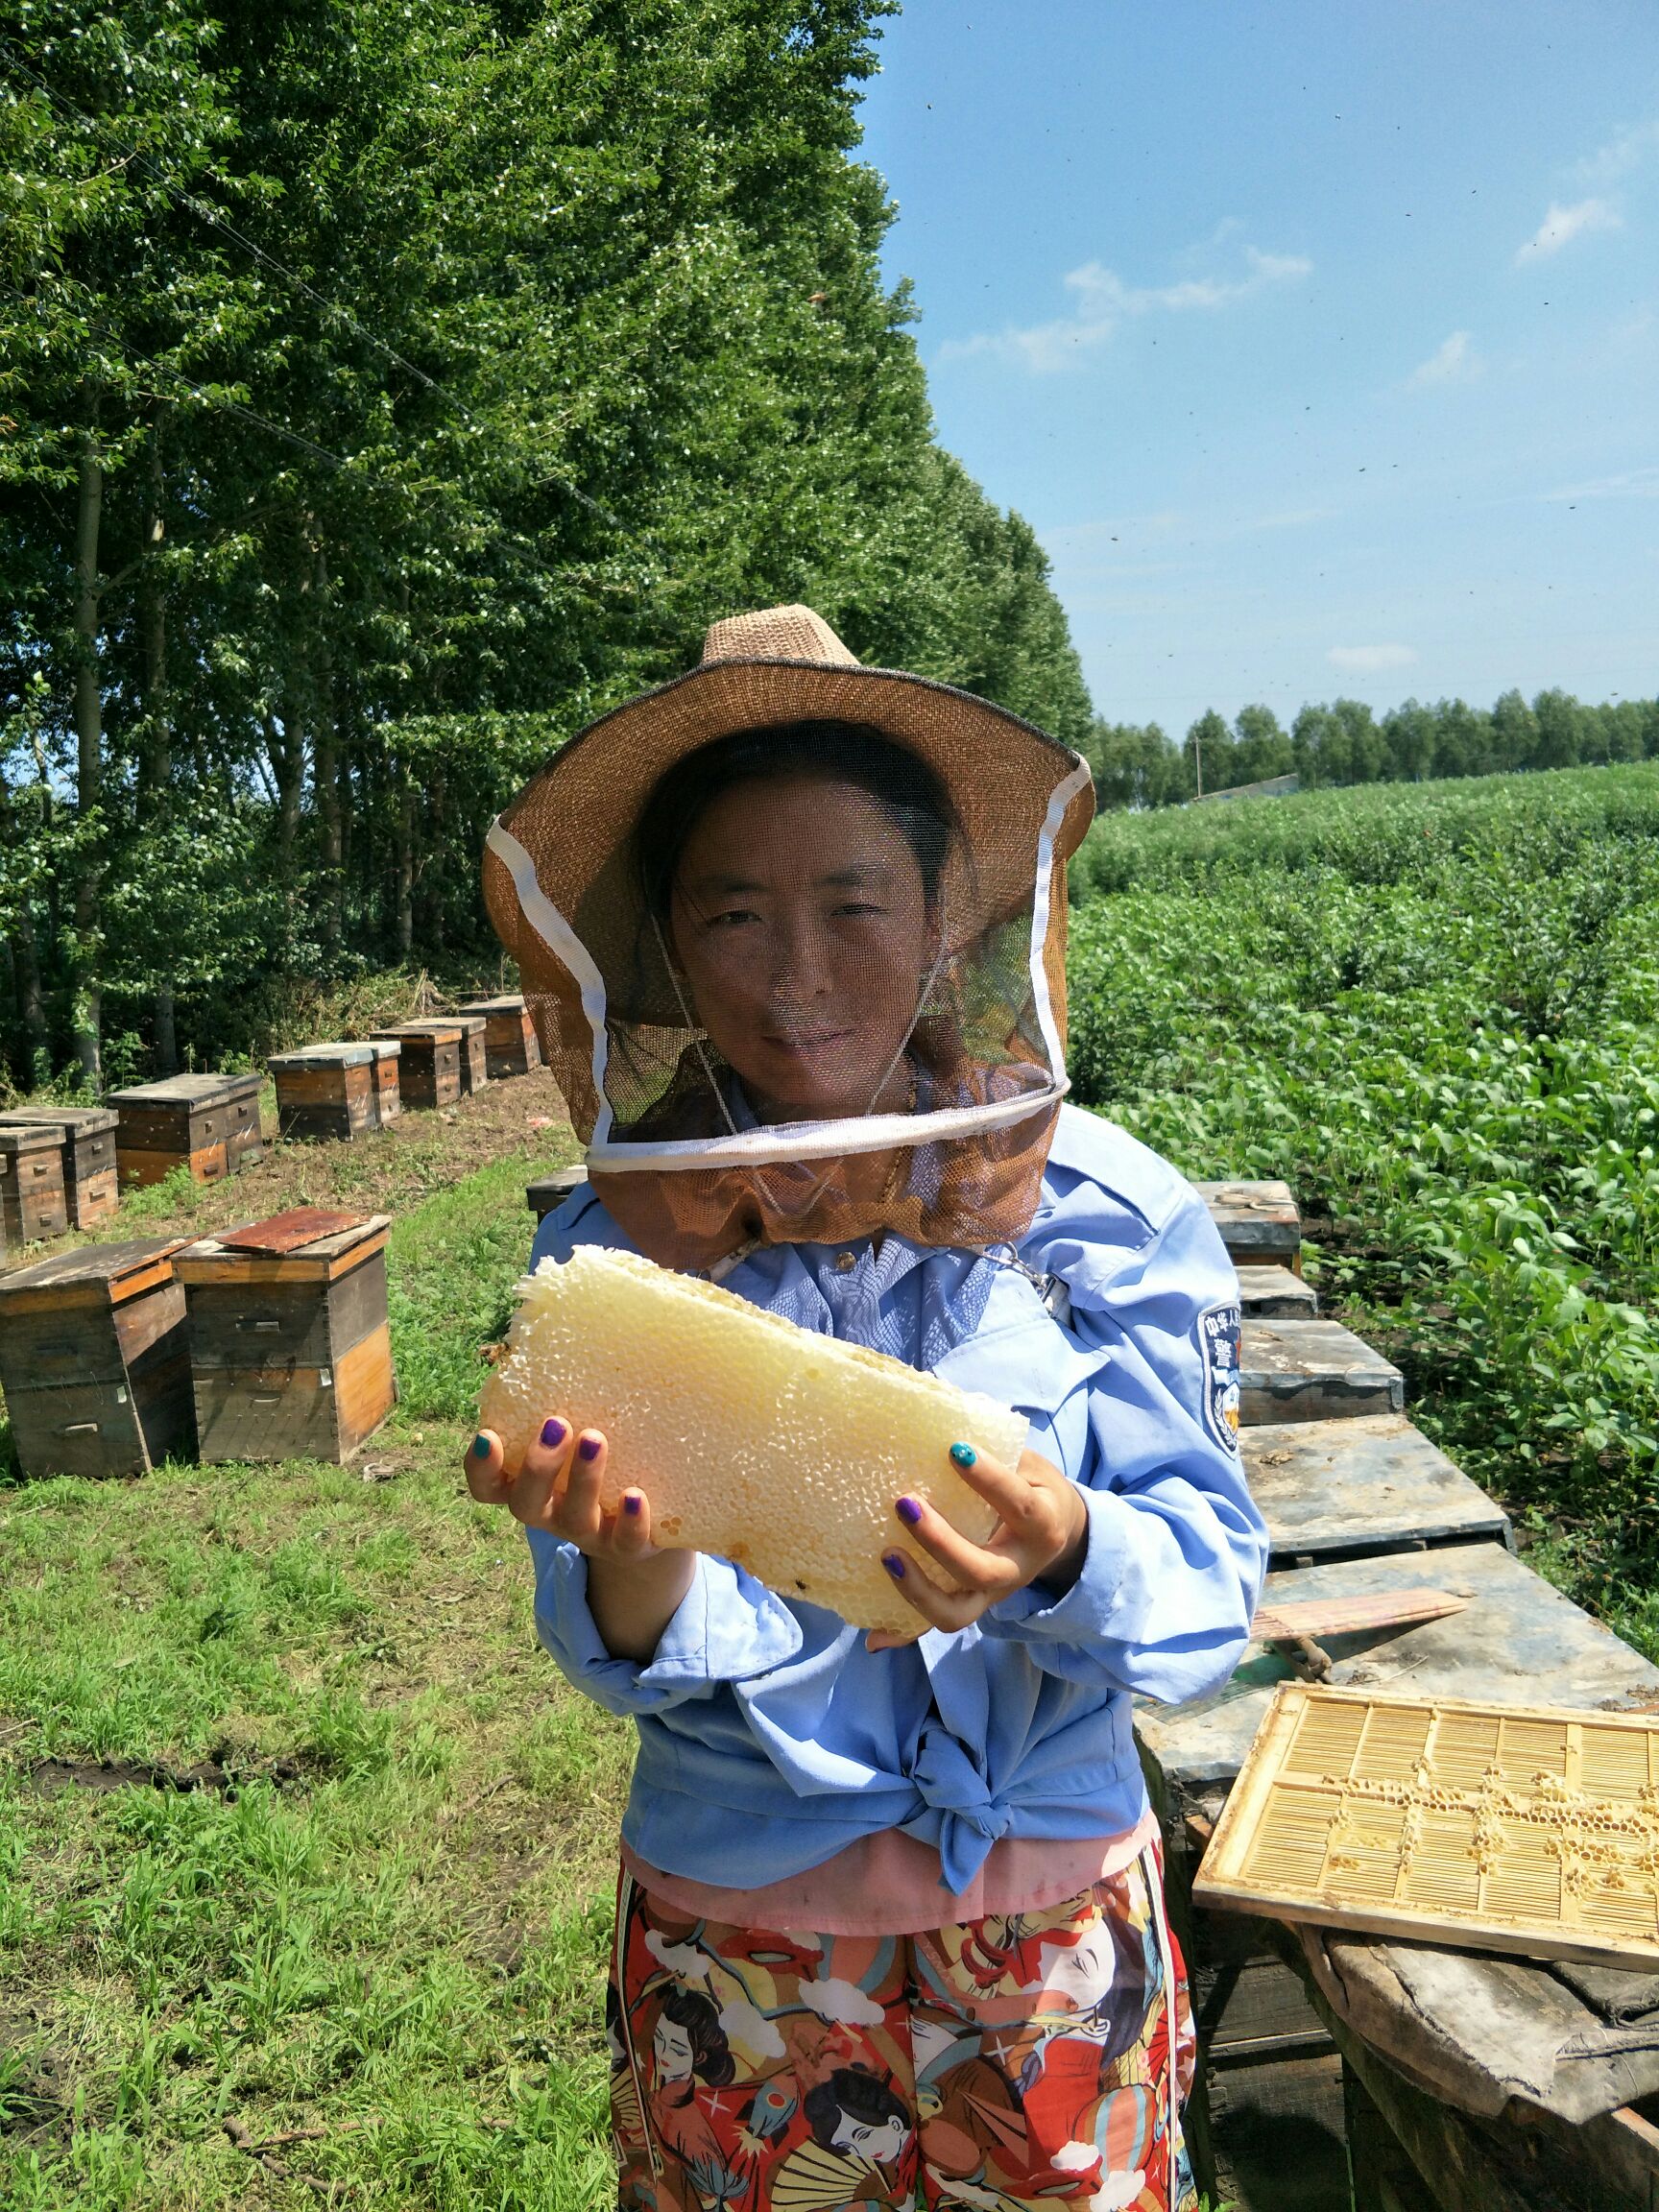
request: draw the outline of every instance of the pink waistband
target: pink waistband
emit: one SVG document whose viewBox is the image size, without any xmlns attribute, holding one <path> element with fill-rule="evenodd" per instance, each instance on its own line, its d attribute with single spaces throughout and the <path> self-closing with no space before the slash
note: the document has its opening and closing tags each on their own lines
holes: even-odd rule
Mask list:
<svg viewBox="0 0 1659 2212">
<path fill-rule="evenodd" d="M 854 1936 L 908 1935 L 954 1923 L 1044 1909 L 1122 1871 L 1159 1834 L 1150 1808 L 1133 1830 L 1114 1837 L 1058 1840 L 1004 1838 L 994 1844 L 974 1884 L 959 1895 L 942 1887 L 937 1850 L 897 1829 L 858 1839 L 819 1867 L 748 1892 L 708 1885 L 654 1869 L 622 1845 L 622 1860 L 630 1874 L 653 1897 L 680 1912 L 727 1925 Z"/>
</svg>

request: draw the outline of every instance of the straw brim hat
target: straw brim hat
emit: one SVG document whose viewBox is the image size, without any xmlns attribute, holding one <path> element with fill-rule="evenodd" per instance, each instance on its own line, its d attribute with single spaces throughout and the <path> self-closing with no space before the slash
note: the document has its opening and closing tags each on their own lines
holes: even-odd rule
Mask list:
<svg viewBox="0 0 1659 2212">
<path fill-rule="evenodd" d="M 947 877 L 947 904 L 965 936 L 1030 908 L 1040 844 L 1046 830 L 1052 860 L 1063 864 L 1079 843 L 1094 814 L 1094 789 L 1079 757 L 1026 720 L 970 692 L 902 671 L 864 666 L 810 608 L 784 607 L 717 622 L 709 628 L 699 667 L 608 712 L 570 740 L 504 810 L 498 824 L 529 857 L 540 892 L 570 927 L 598 969 L 611 1013 L 636 1022 L 675 1022 L 676 1012 L 641 975 L 638 952 L 646 921 L 634 849 L 634 830 L 659 781 L 678 761 L 714 739 L 745 730 L 809 720 L 840 720 L 868 725 L 920 756 L 946 785 L 962 827 L 968 855 L 958 881 Z M 526 911 L 501 853 L 493 844 L 485 856 L 485 890 L 492 917 L 509 950 L 517 950 Z"/>
</svg>

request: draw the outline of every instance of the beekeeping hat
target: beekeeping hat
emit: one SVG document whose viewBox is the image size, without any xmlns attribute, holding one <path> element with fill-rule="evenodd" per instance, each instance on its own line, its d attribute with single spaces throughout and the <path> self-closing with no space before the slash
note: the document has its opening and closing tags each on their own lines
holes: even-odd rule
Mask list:
<svg viewBox="0 0 1659 2212">
<path fill-rule="evenodd" d="M 704 1268 L 755 1240 L 841 1242 L 887 1226 L 924 1244 L 983 1246 L 1022 1235 L 1034 1210 L 1054 1117 L 1064 1091 L 1066 865 L 1094 814 L 1087 764 L 1028 722 L 969 692 L 904 672 L 863 666 L 814 611 L 794 605 L 729 618 L 709 627 L 698 668 L 603 715 L 564 747 L 501 814 L 487 836 L 483 886 L 493 926 L 516 961 L 546 1058 L 563 1090 L 597 1191 L 641 1249 L 667 1265 Z M 637 831 L 662 778 L 703 748 L 752 731 L 758 746 L 810 736 L 811 765 L 793 772 L 833 783 L 847 726 L 918 758 L 953 817 L 934 894 L 934 952 L 899 1050 L 911 1069 L 910 1112 L 890 1111 L 892 1091 L 832 1119 L 756 1122 L 735 1071 L 714 1048 L 647 889 Z"/>
</svg>

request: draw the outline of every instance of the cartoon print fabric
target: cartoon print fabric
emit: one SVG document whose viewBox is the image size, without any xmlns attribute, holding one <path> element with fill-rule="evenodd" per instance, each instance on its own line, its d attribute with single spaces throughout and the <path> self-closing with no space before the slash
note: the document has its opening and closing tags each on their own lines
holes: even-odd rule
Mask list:
<svg viewBox="0 0 1659 2212">
<path fill-rule="evenodd" d="M 1178 2134 L 1169 2138 L 1171 2064 L 1177 2100 L 1190 2087 L 1194 2046 L 1184 1968 L 1163 1918 L 1158 1855 L 1150 1850 L 1118 1875 L 1040 1912 L 993 1916 L 913 1936 L 854 1936 L 747 1930 L 677 1914 L 623 1874 L 608 2008 L 620 2212 L 1191 2212 L 1195 2201 Z"/>
</svg>

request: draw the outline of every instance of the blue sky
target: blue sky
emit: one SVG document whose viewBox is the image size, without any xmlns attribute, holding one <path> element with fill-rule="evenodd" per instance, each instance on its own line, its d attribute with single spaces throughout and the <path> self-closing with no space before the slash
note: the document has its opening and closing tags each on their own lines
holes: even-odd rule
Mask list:
<svg viewBox="0 0 1659 2212">
<path fill-rule="evenodd" d="M 1286 717 L 1308 698 L 1493 697 L 1557 684 L 1592 699 L 1659 692 L 1659 6 L 1645 0 L 912 0 L 886 31 L 864 109 L 865 149 L 901 206 L 885 263 L 915 285 L 921 346 L 942 438 L 998 500 L 1025 514 L 1046 545 L 1099 711 L 1181 732 L 1203 709 L 1263 700 Z"/>
</svg>

